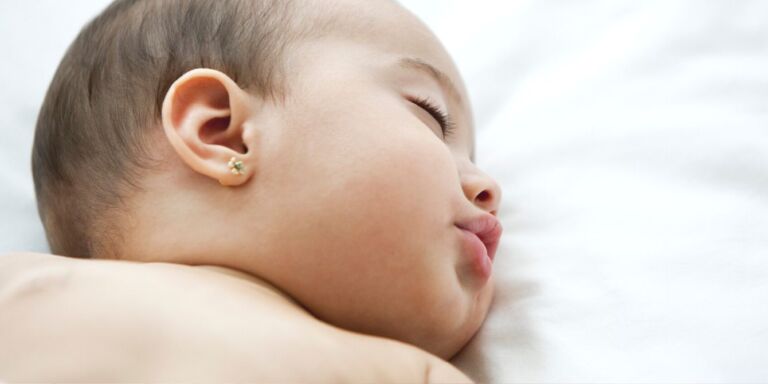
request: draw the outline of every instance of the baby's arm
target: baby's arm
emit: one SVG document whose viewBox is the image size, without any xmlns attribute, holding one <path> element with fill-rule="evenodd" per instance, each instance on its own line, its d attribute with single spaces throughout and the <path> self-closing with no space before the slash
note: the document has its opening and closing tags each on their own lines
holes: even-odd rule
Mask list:
<svg viewBox="0 0 768 384">
<path fill-rule="evenodd" d="M 460 371 L 434 356 L 403 343 L 310 325 L 305 321 L 266 316 L 259 307 L 255 307 L 238 281 L 188 266 L 80 260 L 40 254 L 13 254 L 0 256 L 0 381 L 101 381 L 207 381 L 376 382 L 470 382 Z"/>
</svg>

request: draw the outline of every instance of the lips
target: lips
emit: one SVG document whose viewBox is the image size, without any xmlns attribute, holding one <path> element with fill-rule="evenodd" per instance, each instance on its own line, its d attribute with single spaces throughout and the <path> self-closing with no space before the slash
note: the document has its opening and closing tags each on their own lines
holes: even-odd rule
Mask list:
<svg viewBox="0 0 768 384">
<path fill-rule="evenodd" d="M 492 261 L 494 260 L 500 237 L 503 231 L 503 229 L 498 219 L 494 216 L 490 214 L 485 214 L 468 220 L 456 223 L 455 225 L 459 228 L 473 234 L 481 241 L 485 248 L 487 256 Z"/>
</svg>

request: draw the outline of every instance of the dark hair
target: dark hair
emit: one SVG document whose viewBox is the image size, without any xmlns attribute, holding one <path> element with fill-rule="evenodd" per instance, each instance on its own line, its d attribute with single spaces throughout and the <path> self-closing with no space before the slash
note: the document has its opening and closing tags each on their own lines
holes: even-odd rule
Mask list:
<svg viewBox="0 0 768 384">
<path fill-rule="evenodd" d="M 161 136 L 160 114 L 163 98 L 173 82 L 188 70 L 199 67 L 216 69 L 228 75 L 242 88 L 254 94 L 274 98 L 285 91 L 280 57 L 291 38 L 296 21 L 292 21 L 293 4 L 286 0 L 116 0 L 85 26 L 68 49 L 53 78 L 38 116 L 31 161 L 38 209 L 51 250 L 54 254 L 76 257 L 115 257 L 109 253 L 121 234 L 116 223 L 126 197 L 141 188 L 140 179 L 142 171 L 159 167 L 162 159 L 157 157 L 169 144 Z"/>
</svg>

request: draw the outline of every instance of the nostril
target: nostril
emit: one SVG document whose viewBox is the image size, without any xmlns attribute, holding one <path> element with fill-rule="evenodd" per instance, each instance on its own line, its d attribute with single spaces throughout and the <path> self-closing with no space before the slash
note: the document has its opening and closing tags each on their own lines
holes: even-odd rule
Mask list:
<svg viewBox="0 0 768 384">
<path fill-rule="evenodd" d="M 476 198 L 476 200 L 480 202 L 484 202 L 491 198 L 489 191 L 483 190 Z"/>
</svg>

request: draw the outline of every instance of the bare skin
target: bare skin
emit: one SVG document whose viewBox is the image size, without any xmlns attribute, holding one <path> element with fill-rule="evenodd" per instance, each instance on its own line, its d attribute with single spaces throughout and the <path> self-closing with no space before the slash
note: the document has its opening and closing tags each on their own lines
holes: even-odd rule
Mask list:
<svg viewBox="0 0 768 384">
<path fill-rule="evenodd" d="M 327 33 L 299 41 L 287 49 L 285 63 L 291 90 L 282 103 L 248 93 L 225 74 L 211 69 L 192 69 L 173 83 L 164 99 L 159 139 L 168 158 L 165 169 L 146 175 L 144 190 L 128 203 L 129 219 L 124 223 L 126 243 L 119 253 L 121 259 L 199 265 L 214 265 L 238 270 L 272 284 L 323 321 L 352 331 L 391 338 L 411 344 L 448 360 L 472 338 L 484 320 L 493 297 L 493 279 L 476 275 L 458 224 L 495 216 L 502 195 L 498 184 L 473 163 L 474 136 L 469 99 L 454 63 L 434 35 L 414 16 L 391 1 L 335 0 L 321 3 L 330 27 Z M 425 98 L 451 116 L 452 130 L 446 135 L 436 118 L 413 100 Z M 245 166 L 241 174 L 232 174 L 227 164 L 233 156 Z M 439 77 L 413 62 L 429 63 L 445 75 Z"/>
<path fill-rule="evenodd" d="M 192 267 L 175 264 L 114 261 L 75 260 L 46 254 L 16 253 L 0 256 L 0 372 L 0 379 L 9 381 L 56 382 L 212 382 L 309 382 L 326 383 L 389 382 L 471 382 L 466 376 L 446 362 L 413 346 L 393 340 L 350 332 L 315 319 L 276 289 L 242 273 L 217 267 Z"/>
<path fill-rule="evenodd" d="M 120 378 L 134 381 L 208 377 L 217 381 L 242 380 L 385 382 L 467 382 L 468 378 L 445 362 L 461 350 L 482 325 L 493 297 L 493 275 L 480 275 L 459 225 L 495 218 L 502 194 L 498 184 L 474 165 L 474 130 L 468 96 L 454 63 L 434 35 L 414 16 L 392 1 L 325 0 L 316 5 L 329 30 L 288 46 L 285 62 L 291 91 L 281 103 L 249 93 L 224 73 L 206 68 L 193 69 L 177 79 L 166 94 L 158 127 L 157 154 L 166 157 L 165 168 L 146 175 L 142 192 L 128 200 L 123 244 L 113 252 L 121 261 L 77 261 L 39 256 L 29 265 L 17 254 L 18 268 L 0 271 L 27 288 L 39 269 L 60 271 L 32 286 L 44 287 L 41 295 L 31 295 L 7 285 L 0 317 L 0 344 L 17 346 L 12 355 L 0 355 L 0 368 L 17 367 L 37 373 L 24 356 L 44 355 L 53 372 L 78 372 L 74 367 L 95 366 L 105 370 L 72 379 L 111 381 L 113 372 L 129 372 Z M 423 99 L 450 116 L 451 129 L 448 135 L 439 118 L 418 102 Z M 233 156 L 243 163 L 242 173 L 232 174 L 227 164 Z M 66 353 L 66 345 L 78 345 L 78 353 Z M 92 320 L 88 328 L 77 321 L 84 317 Z M 50 328 L 51 318 L 67 326 Z M 113 345 L 128 345 L 127 350 L 114 350 Z M 93 355 L 105 359 L 93 366 Z M 147 328 L 160 337 L 146 337 Z M 48 376 L 28 379 L 45 382 Z M 49 343 L 64 339 L 70 344 Z"/>
</svg>

